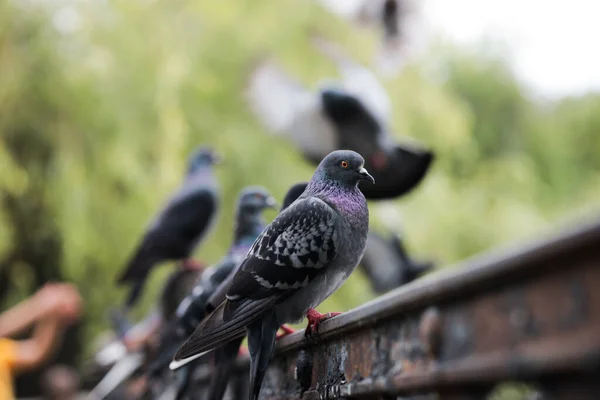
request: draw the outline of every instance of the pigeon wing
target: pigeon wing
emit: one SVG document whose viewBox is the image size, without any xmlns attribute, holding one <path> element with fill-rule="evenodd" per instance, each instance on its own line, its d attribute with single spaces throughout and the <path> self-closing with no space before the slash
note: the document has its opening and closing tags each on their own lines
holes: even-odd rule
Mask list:
<svg viewBox="0 0 600 400">
<path fill-rule="evenodd" d="M 196 358 L 198 354 L 215 348 L 239 337 L 244 334 L 246 326 L 255 321 L 268 309 L 273 307 L 306 285 L 323 272 L 336 255 L 336 227 L 339 216 L 330 205 L 319 199 L 312 197 L 299 200 L 279 215 L 263 232 L 257 239 L 234 277 L 226 299 L 212 314 L 208 316 L 178 352 L 175 357 L 178 366 L 183 364 L 183 360 Z"/>
<path fill-rule="evenodd" d="M 268 228 L 256 240 L 240 270 L 235 276 L 227 296 L 233 305 L 237 299 L 259 300 L 271 296 L 275 296 L 304 287 L 323 271 L 336 254 L 335 241 L 335 229 L 338 215 L 330 205 L 317 198 L 312 197 L 298 201 L 278 216 Z"/>
<path fill-rule="evenodd" d="M 391 115 L 391 105 L 389 97 L 385 89 L 381 84 L 373 72 L 356 62 L 349 57 L 336 45 L 320 37 L 313 38 L 314 46 L 326 56 L 333 60 L 337 65 L 342 78 L 342 85 L 345 91 L 359 99 L 363 102 L 365 107 L 371 112 L 382 126 L 387 126 Z"/>
<path fill-rule="evenodd" d="M 247 91 L 247 97 L 251 108 L 262 123 L 272 132 L 287 135 L 299 112 L 305 109 L 314 102 L 313 94 L 298 81 L 294 79 L 273 62 L 267 61 L 258 65 L 251 74 Z"/>
<path fill-rule="evenodd" d="M 209 306 L 213 309 L 226 300 L 226 296 L 232 285 L 234 276 L 236 275 L 242 260 L 241 259 L 238 266 L 237 264 L 234 270 L 217 288 L 208 300 Z M 305 190 L 308 184 L 307 182 L 302 182 L 297 184 L 296 184 L 289 189 L 283 201 L 282 207 L 280 211 L 281 212 L 290 206 L 294 201 L 298 199 Z"/>
</svg>

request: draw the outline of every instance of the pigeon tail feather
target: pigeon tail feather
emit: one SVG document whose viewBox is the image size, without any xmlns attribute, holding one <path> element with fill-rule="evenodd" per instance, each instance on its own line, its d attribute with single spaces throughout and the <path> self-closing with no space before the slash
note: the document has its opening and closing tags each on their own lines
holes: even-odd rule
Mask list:
<svg viewBox="0 0 600 400">
<path fill-rule="evenodd" d="M 186 359 L 192 360 L 198 358 L 198 354 L 212 350 L 245 335 L 246 326 L 260 318 L 262 313 L 266 310 L 273 307 L 277 299 L 273 297 L 269 297 L 264 299 L 253 301 L 247 301 L 242 304 L 236 305 L 235 313 L 235 318 L 224 318 L 226 307 L 230 302 L 229 300 L 222 303 L 209 315 L 205 319 L 188 339 L 175 355 L 173 364 L 171 362 L 171 369 L 175 369 L 185 364 Z"/>
<path fill-rule="evenodd" d="M 117 284 L 124 284 L 137 281 L 144 280 L 153 265 L 159 261 L 151 253 L 149 248 L 145 245 L 139 249 L 127 264 L 126 268 L 117 280 Z"/>
<path fill-rule="evenodd" d="M 231 375 L 243 338 L 239 338 L 219 348 L 214 352 L 215 360 L 215 364 L 211 376 L 209 387 L 209 400 L 222 400 L 227 388 L 230 375 Z"/>
</svg>

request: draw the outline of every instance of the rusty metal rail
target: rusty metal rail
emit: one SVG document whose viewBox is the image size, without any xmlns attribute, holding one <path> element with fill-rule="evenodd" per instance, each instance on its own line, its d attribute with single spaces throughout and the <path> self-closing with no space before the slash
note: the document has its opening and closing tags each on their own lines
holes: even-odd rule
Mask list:
<svg viewBox="0 0 600 400">
<path fill-rule="evenodd" d="M 331 399 L 335 398 L 388 399 L 419 394 L 444 399 L 481 399 L 500 382 L 517 380 L 537 383 L 551 399 L 600 399 L 600 246 L 600 219 L 585 226 L 565 232 L 551 239 L 537 242 L 520 249 L 510 248 L 472 258 L 454 267 L 448 268 L 393 291 L 369 303 L 322 323 L 318 343 L 307 341 L 300 332 L 279 341 L 261 392 L 261 399 Z M 247 360 L 241 360 L 228 394 L 232 399 L 245 398 L 247 391 Z M 200 370 L 194 392 L 202 399 L 210 370 Z"/>
</svg>

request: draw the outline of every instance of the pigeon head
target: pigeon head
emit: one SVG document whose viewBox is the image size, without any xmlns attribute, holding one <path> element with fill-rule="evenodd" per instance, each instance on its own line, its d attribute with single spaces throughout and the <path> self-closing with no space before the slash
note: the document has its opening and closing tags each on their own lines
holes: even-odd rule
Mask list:
<svg viewBox="0 0 600 400">
<path fill-rule="evenodd" d="M 213 165 L 218 164 L 222 161 L 222 156 L 217 152 L 213 149 L 206 147 L 198 147 L 190 157 L 188 161 L 188 174 L 193 173 L 203 168 L 207 168 Z"/>
<path fill-rule="evenodd" d="M 294 201 L 300 197 L 300 196 L 305 190 L 308 184 L 307 182 L 302 182 L 294 185 L 289 189 L 284 198 L 282 206 L 280 211 L 282 211 L 291 205 Z"/>
<path fill-rule="evenodd" d="M 332 181 L 345 186 L 356 186 L 360 180 L 365 180 L 374 183 L 374 179 L 364 167 L 364 158 L 359 154 L 350 150 L 338 150 L 332 152 L 323 159 L 317 168 L 314 178 Z"/>
<path fill-rule="evenodd" d="M 234 234 L 234 243 L 238 245 L 243 245 L 247 243 L 252 244 L 256 238 L 262 231 L 266 225 L 263 218 L 262 213 L 266 208 L 275 208 L 277 204 L 275 200 L 265 188 L 258 186 L 251 186 L 243 189 L 238 197 L 236 224 Z"/>
<path fill-rule="evenodd" d="M 238 202 L 238 208 L 240 212 L 245 212 L 249 213 L 256 212 L 260 212 L 267 208 L 275 208 L 277 204 L 276 201 L 264 187 L 256 186 L 251 186 L 243 189 L 240 194 Z"/>
</svg>

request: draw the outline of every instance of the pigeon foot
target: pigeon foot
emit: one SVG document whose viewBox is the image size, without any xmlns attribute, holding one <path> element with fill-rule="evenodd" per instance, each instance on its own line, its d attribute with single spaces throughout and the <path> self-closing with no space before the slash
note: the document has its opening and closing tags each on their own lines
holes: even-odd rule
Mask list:
<svg viewBox="0 0 600 400">
<path fill-rule="evenodd" d="M 305 337 L 308 337 L 318 333 L 318 327 L 320 323 L 324 320 L 334 317 L 341 314 L 340 312 L 332 312 L 324 314 L 320 313 L 314 309 L 309 309 L 307 313 L 308 324 L 305 333 Z"/>
</svg>

